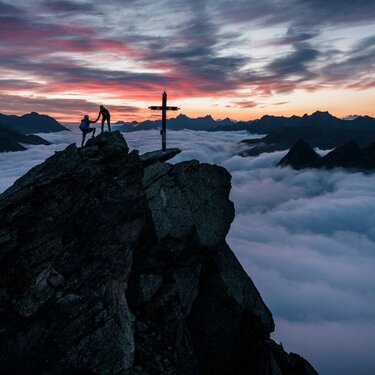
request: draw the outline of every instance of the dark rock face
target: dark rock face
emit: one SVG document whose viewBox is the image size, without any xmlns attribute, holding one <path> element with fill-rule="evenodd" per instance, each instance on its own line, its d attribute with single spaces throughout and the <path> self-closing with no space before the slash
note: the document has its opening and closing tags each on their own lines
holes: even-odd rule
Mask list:
<svg viewBox="0 0 375 375">
<path fill-rule="evenodd" d="M 171 165 L 157 160 L 145 167 L 136 151 L 129 153 L 126 143 L 118 132 L 104 133 L 88 142 L 80 152 L 73 144 L 30 171 L 0 196 L 0 365 L 4 373 L 15 374 L 246 374 L 317 374 L 302 357 L 287 353 L 269 338 L 274 326 L 271 314 L 255 287 L 225 242 L 225 238 L 234 217 L 233 203 L 228 199 L 230 188 L 230 175 L 224 168 L 192 161 Z"/>
<path fill-rule="evenodd" d="M 361 149 L 355 141 L 352 141 L 336 148 L 323 157 L 320 157 L 305 141 L 299 141 L 292 147 L 285 157 L 280 160 L 278 166 L 285 166 L 289 165 L 295 169 L 310 168 L 323 168 L 330 169 L 339 167 L 357 171 L 371 171 L 375 169 L 375 143 L 370 144 L 367 148 Z"/>
<path fill-rule="evenodd" d="M 277 166 L 284 166 L 289 165 L 296 169 L 300 169 L 315 166 L 318 161 L 320 157 L 307 143 L 302 140 L 300 140 L 294 144 L 286 156 L 283 157 Z"/>
</svg>

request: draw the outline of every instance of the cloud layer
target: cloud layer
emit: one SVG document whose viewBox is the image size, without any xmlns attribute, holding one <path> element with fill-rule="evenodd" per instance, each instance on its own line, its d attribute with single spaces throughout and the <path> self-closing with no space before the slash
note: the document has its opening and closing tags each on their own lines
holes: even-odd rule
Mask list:
<svg viewBox="0 0 375 375">
<path fill-rule="evenodd" d="M 342 170 L 327 171 L 313 170 L 295 171 L 289 168 L 276 168 L 275 164 L 282 158 L 283 152 L 262 155 L 255 158 L 242 158 L 235 155 L 240 152 L 238 142 L 249 135 L 242 132 L 222 132 L 212 133 L 188 131 L 170 132 L 168 136 L 169 147 L 180 147 L 183 151 L 172 162 L 195 159 L 205 162 L 220 164 L 227 168 L 233 176 L 231 198 L 235 202 L 236 216 L 227 239 L 230 245 L 257 286 L 274 316 L 276 323 L 275 339 L 282 342 L 286 350 L 297 352 L 309 359 L 322 375 L 340 374 L 372 375 L 375 371 L 375 360 L 373 354 L 375 343 L 375 214 L 375 174 L 347 173 Z M 74 131 L 43 135 L 47 139 L 56 143 L 51 146 L 33 146 L 29 151 L 0 154 L 0 192 L 33 165 L 42 161 L 56 149 L 61 149 L 71 142 L 80 141 L 80 133 L 75 126 Z M 145 152 L 160 148 L 160 136 L 157 130 L 125 134 L 130 147 Z"/>
</svg>

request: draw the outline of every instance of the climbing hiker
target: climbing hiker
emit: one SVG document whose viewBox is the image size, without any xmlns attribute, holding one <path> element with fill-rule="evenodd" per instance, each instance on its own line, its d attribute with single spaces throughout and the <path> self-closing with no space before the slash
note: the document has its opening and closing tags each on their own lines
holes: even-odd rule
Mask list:
<svg viewBox="0 0 375 375">
<path fill-rule="evenodd" d="M 95 121 L 90 120 L 88 115 L 85 115 L 80 124 L 79 127 L 82 132 L 82 142 L 81 147 L 83 147 L 85 141 L 86 135 L 92 132 L 92 138 L 94 137 L 96 129 L 94 128 L 90 128 L 89 124 L 97 122 Z"/>
<path fill-rule="evenodd" d="M 101 115 L 102 116 L 101 125 L 101 134 L 104 130 L 104 124 L 106 120 L 107 122 L 109 132 L 111 132 L 110 123 L 110 114 L 107 108 L 102 105 L 100 105 L 100 110 L 97 118 L 95 121 L 96 123 L 99 119 Z"/>
</svg>

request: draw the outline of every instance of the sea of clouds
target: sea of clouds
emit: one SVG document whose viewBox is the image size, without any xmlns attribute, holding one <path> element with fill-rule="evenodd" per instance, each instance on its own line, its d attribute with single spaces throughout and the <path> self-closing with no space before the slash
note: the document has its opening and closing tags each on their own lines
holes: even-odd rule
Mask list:
<svg viewBox="0 0 375 375">
<path fill-rule="evenodd" d="M 349 173 L 339 169 L 332 171 L 306 170 L 300 171 L 274 167 L 286 152 L 267 153 L 255 158 L 243 158 L 237 155 L 243 147 L 237 142 L 250 136 L 244 132 L 219 132 L 169 131 L 168 136 L 169 147 L 180 147 L 183 152 L 175 158 L 173 162 L 193 159 L 221 165 L 228 169 L 232 175 L 232 186 L 231 199 L 235 202 L 236 216 L 227 238 L 229 244 L 257 286 L 274 316 L 276 328 L 273 338 L 282 343 L 286 350 L 296 352 L 306 357 L 322 375 L 343 374 L 374 375 L 375 368 L 375 174 Z M 27 151 L 0 154 L 0 192 L 4 190 L 29 169 L 72 142 L 80 143 L 80 132 L 74 127 L 74 131 L 41 135 L 55 144 L 48 146 L 31 146 Z M 124 134 L 131 149 L 136 148 L 143 152 L 154 150 L 160 147 L 160 136 L 158 130 Z"/>
</svg>

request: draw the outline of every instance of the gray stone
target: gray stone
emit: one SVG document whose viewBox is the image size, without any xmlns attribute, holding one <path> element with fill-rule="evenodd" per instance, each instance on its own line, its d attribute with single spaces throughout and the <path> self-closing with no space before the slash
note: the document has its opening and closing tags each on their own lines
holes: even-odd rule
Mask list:
<svg viewBox="0 0 375 375">
<path fill-rule="evenodd" d="M 181 153 L 181 150 L 177 148 L 170 148 L 172 149 L 168 149 L 165 151 L 159 150 L 145 153 L 145 154 L 140 155 L 140 157 L 142 161 L 144 166 L 147 166 L 156 162 L 163 162 L 167 161 L 171 159 L 178 154 Z"/>
</svg>

